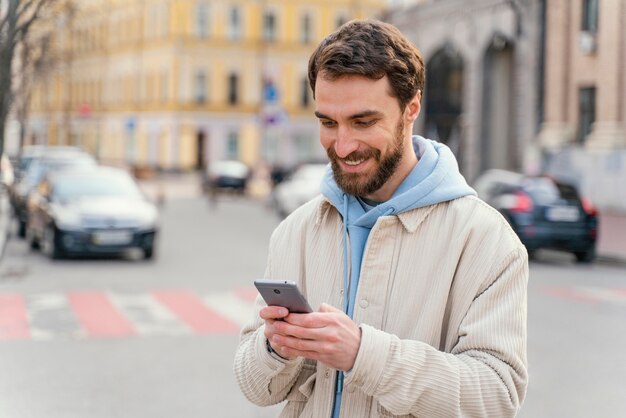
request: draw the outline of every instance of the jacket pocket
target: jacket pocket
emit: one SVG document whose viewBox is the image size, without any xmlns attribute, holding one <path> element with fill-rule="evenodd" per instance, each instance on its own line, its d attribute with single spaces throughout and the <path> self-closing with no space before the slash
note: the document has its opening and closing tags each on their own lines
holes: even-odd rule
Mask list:
<svg viewBox="0 0 626 418">
<path fill-rule="evenodd" d="M 305 362 L 292 388 L 285 399 L 290 402 L 306 402 L 310 397 L 314 389 L 316 377 L 316 365 Z"/>
<path fill-rule="evenodd" d="M 407 418 L 414 417 L 411 415 L 395 415 L 390 412 L 377 402 L 376 403 L 376 409 L 377 413 L 374 417 L 385 418 Z"/>
<path fill-rule="evenodd" d="M 286 397 L 287 403 L 285 407 L 280 414 L 280 418 L 296 418 L 308 416 L 312 416 L 310 413 L 311 408 L 306 408 L 310 411 L 306 413 L 305 409 L 312 394 L 314 389 L 316 378 L 316 369 L 315 365 L 307 364 L 305 363 L 298 377 L 291 390 Z"/>
</svg>

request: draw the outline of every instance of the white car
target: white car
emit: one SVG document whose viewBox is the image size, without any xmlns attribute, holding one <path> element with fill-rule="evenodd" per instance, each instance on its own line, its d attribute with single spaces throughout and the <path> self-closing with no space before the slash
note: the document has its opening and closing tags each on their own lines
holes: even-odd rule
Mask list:
<svg viewBox="0 0 626 418">
<path fill-rule="evenodd" d="M 280 216 L 285 217 L 303 204 L 317 196 L 320 192 L 320 186 L 327 168 L 327 164 L 323 163 L 309 163 L 299 166 L 290 177 L 277 185 L 272 194 L 272 200 L 275 208 Z"/>
</svg>

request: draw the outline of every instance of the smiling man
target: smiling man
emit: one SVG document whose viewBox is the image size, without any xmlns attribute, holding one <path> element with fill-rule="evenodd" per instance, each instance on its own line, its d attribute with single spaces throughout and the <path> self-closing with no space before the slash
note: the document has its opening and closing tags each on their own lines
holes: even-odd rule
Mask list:
<svg viewBox="0 0 626 418">
<path fill-rule="evenodd" d="M 244 327 L 235 359 L 235 375 L 244 394 L 255 404 L 266 405 L 287 401 L 280 417 L 514 417 L 523 402 L 527 385 L 526 356 L 526 290 L 529 270 L 526 251 L 504 219 L 495 211 L 477 198 L 460 173 L 454 156 L 446 146 L 412 134 L 425 82 L 424 66 L 418 50 L 392 25 L 375 21 L 350 21 L 321 42 L 309 61 L 309 78 L 316 102 L 316 115 L 320 123 L 320 140 L 331 162 L 322 186 L 322 195 L 301 207 L 280 224 L 272 236 L 265 278 L 296 281 L 317 312 L 305 314 L 290 313 L 280 306 L 267 306 L 258 298 L 256 319 Z"/>
</svg>

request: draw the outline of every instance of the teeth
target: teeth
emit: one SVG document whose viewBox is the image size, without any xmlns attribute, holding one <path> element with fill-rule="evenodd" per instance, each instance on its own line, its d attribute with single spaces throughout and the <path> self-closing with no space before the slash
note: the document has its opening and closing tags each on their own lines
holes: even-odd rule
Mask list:
<svg viewBox="0 0 626 418">
<path fill-rule="evenodd" d="M 344 161 L 347 165 L 354 166 L 355 166 L 363 162 L 365 160 L 363 159 L 359 159 L 361 160 L 356 160 L 352 161 L 344 160 Z"/>
</svg>

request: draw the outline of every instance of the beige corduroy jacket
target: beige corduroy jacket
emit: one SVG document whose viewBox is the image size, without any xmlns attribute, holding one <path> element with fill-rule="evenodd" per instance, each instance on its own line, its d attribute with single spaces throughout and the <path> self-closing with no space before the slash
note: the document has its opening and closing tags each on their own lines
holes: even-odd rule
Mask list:
<svg viewBox="0 0 626 418">
<path fill-rule="evenodd" d="M 528 263 L 525 249 L 505 220 L 493 209 L 474 196 L 463 198 L 380 218 L 372 229 L 365 249 L 353 318 L 362 329 L 362 339 L 354 368 L 345 376 L 341 418 L 382 417 L 486 417 L 503 418 L 515 416 L 524 398 L 527 385 L 526 333 Z M 343 245 L 342 220 L 337 210 L 321 196 L 298 209 L 277 228 L 271 239 L 266 278 L 297 281 L 314 310 L 324 301 L 340 308 L 342 303 Z M 280 417 L 330 418 L 337 372 L 323 364 L 302 358 L 286 361 L 267 351 L 263 324 L 257 312 L 265 303 L 258 298 L 253 320 L 243 329 L 234 364 L 235 375 L 245 396 L 259 406 L 288 401 Z"/>
</svg>

